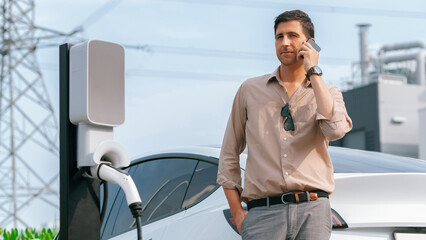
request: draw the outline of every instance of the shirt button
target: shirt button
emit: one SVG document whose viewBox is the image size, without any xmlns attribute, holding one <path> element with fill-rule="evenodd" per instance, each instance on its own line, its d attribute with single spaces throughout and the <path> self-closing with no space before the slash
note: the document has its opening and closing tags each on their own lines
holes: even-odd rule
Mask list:
<svg viewBox="0 0 426 240">
<path fill-rule="evenodd" d="M 288 176 L 290 174 L 288 172 L 284 172 L 286 173 L 284 174 Z"/>
<path fill-rule="evenodd" d="M 287 156 L 287 154 L 282 155 L 286 158 Z"/>
<path fill-rule="evenodd" d="M 287 137 L 284 137 L 283 140 L 286 141 L 287 139 Z"/>
</svg>

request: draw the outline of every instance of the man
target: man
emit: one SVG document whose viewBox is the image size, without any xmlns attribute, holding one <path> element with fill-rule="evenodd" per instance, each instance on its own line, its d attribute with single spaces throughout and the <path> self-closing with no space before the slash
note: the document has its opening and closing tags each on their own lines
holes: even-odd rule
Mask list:
<svg viewBox="0 0 426 240">
<path fill-rule="evenodd" d="M 333 167 L 328 151 L 328 142 L 342 138 L 352 127 L 352 122 L 347 113 L 340 90 L 336 87 L 325 84 L 321 76 L 322 72 L 318 65 L 319 53 L 306 41 L 314 36 L 314 27 L 308 15 L 300 10 L 284 12 L 275 19 L 275 42 L 276 54 L 281 64 L 273 73 L 250 79 L 242 84 L 236 95 L 222 145 L 217 182 L 222 185 L 230 207 L 231 213 L 244 240 L 293 239 L 329 239 L 331 232 L 331 212 L 328 196 L 334 189 Z M 239 156 L 247 146 L 248 153 L 243 189 L 241 183 Z M 241 201 L 246 201 L 249 211 L 243 210 Z"/>
</svg>

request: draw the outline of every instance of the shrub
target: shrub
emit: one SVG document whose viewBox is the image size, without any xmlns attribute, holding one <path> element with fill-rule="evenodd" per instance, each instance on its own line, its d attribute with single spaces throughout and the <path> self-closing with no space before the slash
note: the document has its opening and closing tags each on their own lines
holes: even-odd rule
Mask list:
<svg viewBox="0 0 426 240">
<path fill-rule="evenodd" d="M 27 240 L 31 239 L 48 240 L 53 240 L 56 234 L 57 234 L 57 230 L 55 229 L 48 229 L 44 228 L 40 231 L 38 231 L 34 228 L 28 228 L 19 232 L 18 229 L 14 228 L 9 231 L 4 229 L 0 228 L 0 240 Z"/>
</svg>

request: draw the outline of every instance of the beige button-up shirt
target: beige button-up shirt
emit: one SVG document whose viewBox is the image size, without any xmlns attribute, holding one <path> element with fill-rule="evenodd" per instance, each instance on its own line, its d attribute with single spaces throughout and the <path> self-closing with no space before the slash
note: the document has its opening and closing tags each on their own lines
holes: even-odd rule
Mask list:
<svg viewBox="0 0 426 240">
<path fill-rule="evenodd" d="M 327 85 L 334 100 L 333 113 L 332 118 L 328 120 L 318 112 L 314 93 L 309 80 L 296 91 L 290 100 L 285 91 L 277 70 L 272 73 L 246 80 L 240 87 L 234 99 L 232 110 L 225 133 L 220 156 L 217 182 L 225 188 L 236 189 L 241 193 L 242 200 L 246 202 L 252 200 L 296 190 L 306 191 L 313 190 L 322 190 L 331 194 L 334 189 L 333 167 L 328 151 L 328 142 L 342 138 L 352 127 L 352 122 L 347 113 L 341 92 L 336 86 Z M 295 131 L 285 131 L 283 125 L 284 120 L 281 116 L 281 109 L 288 101 L 295 126 Z M 241 174 L 239 160 L 239 156 L 244 150 L 247 144 L 248 153 L 245 171 L 244 190 L 241 184 Z"/>
</svg>

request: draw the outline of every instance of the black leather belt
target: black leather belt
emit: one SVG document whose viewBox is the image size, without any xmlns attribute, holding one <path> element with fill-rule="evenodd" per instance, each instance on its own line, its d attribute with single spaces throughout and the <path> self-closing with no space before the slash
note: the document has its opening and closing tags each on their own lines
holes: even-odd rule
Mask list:
<svg viewBox="0 0 426 240">
<path fill-rule="evenodd" d="M 263 206 L 268 206 L 278 204 L 301 203 L 303 202 L 314 201 L 322 197 L 328 198 L 328 193 L 320 190 L 314 190 L 316 191 L 294 192 L 284 193 L 284 194 L 276 196 L 263 198 L 250 201 L 247 204 L 248 209 L 250 210 L 251 208 Z"/>
</svg>

